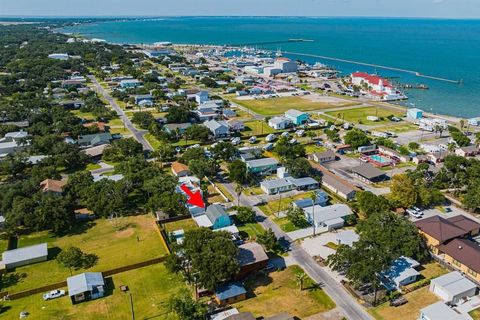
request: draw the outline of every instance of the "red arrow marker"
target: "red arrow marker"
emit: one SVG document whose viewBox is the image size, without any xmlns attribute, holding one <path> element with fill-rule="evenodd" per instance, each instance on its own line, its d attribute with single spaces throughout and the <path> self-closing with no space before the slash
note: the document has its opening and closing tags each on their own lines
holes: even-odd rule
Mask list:
<svg viewBox="0 0 480 320">
<path fill-rule="evenodd" d="M 196 191 L 194 194 L 185 184 L 182 184 L 181 187 L 182 191 L 184 191 L 188 197 L 187 203 L 201 208 L 205 208 L 205 204 L 202 198 L 200 191 Z"/>
</svg>

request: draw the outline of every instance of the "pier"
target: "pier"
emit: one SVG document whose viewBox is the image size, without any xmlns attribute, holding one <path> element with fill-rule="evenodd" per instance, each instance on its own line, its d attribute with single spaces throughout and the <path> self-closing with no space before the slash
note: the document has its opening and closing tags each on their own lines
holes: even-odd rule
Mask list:
<svg viewBox="0 0 480 320">
<path fill-rule="evenodd" d="M 257 42 L 246 43 L 238 44 L 231 44 L 225 45 L 228 47 L 236 47 L 255 46 L 271 45 L 280 44 L 290 43 L 309 42 L 314 42 L 314 40 L 304 39 L 289 39 L 285 40 L 277 40 L 273 41 Z"/>
<path fill-rule="evenodd" d="M 411 74 L 419 77 L 434 80 L 457 84 L 461 84 L 461 80 L 453 80 L 445 78 L 427 75 L 421 74 L 420 72 L 411 70 L 393 67 L 387 66 L 368 63 L 351 60 L 338 58 L 319 55 L 313 54 L 301 53 L 284 51 L 283 53 L 288 54 L 301 56 L 308 57 L 318 58 L 328 60 L 335 61 L 364 66 L 382 69 Z"/>
</svg>

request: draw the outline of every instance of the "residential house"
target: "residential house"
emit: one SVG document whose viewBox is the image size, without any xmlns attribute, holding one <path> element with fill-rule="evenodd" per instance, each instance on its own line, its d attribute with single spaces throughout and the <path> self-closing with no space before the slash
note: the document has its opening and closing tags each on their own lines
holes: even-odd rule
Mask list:
<svg viewBox="0 0 480 320">
<path fill-rule="evenodd" d="M 285 112 L 285 118 L 289 119 L 293 124 L 297 126 L 300 125 L 304 124 L 308 121 L 309 117 L 309 116 L 307 113 L 299 111 L 295 109 L 291 109 Z"/>
<path fill-rule="evenodd" d="M 91 122 L 85 123 L 84 122 L 83 127 L 88 128 L 95 127 L 97 128 L 99 132 L 105 132 L 107 131 L 107 127 L 105 123 L 106 122 L 101 121 L 97 121 L 95 122 Z"/>
<path fill-rule="evenodd" d="M 462 157 L 470 157 L 479 154 L 479 150 L 476 145 L 473 145 L 469 146 L 458 148 L 455 150 L 455 154 Z"/>
<path fill-rule="evenodd" d="M 50 179 L 45 179 L 40 183 L 41 191 L 45 193 L 49 192 L 57 194 L 61 194 L 63 193 L 63 189 L 66 185 L 66 181 Z"/>
<path fill-rule="evenodd" d="M 267 194 L 269 195 L 276 194 L 293 190 L 294 189 L 294 185 L 291 179 L 283 178 L 279 178 L 281 179 L 266 180 L 261 182 L 260 185 L 261 189 Z"/>
<path fill-rule="evenodd" d="M 214 230 L 224 228 L 232 225 L 232 220 L 228 214 L 225 210 L 221 205 L 214 204 L 207 207 L 205 214 L 201 215 L 193 216 L 194 219 L 200 227 L 206 227 L 210 228 Z"/>
<path fill-rule="evenodd" d="M 235 111 L 231 109 L 223 109 L 222 114 L 225 117 L 223 118 L 230 119 L 236 117 L 237 115 Z"/>
<path fill-rule="evenodd" d="M 182 177 L 187 176 L 191 174 L 191 172 L 188 166 L 184 164 L 177 161 L 173 161 L 171 165 L 171 169 L 173 174 L 178 177 Z"/>
<path fill-rule="evenodd" d="M 200 91 L 195 94 L 195 100 L 199 105 L 203 103 L 208 101 L 209 99 L 209 92 L 207 91 Z"/>
<path fill-rule="evenodd" d="M 142 84 L 142 82 L 136 79 L 125 79 L 120 81 L 119 86 L 123 89 L 128 89 L 140 87 Z"/>
<path fill-rule="evenodd" d="M 105 282 L 103 276 L 101 272 L 87 272 L 67 278 L 68 293 L 72 303 L 73 304 L 96 299 L 103 297 L 105 294 Z"/>
<path fill-rule="evenodd" d="M 350 145 L 346 144 L 342 144 L 340 145 L 336 145 L 335 148 L 336 153 L 344 155 L 342 154 L 344 154 L 352 151 L 352 147 Z"/>
<path fill-rule="evenodd" d="M 142 104 L 142 106 L 153 106 L 153 96 L 149 94 L 145 94 L 141 95 L 133 95 L 134 101 L 135 104 L 138 105 Z"/>
<path fill-rule="evenodd" d="M 96 146 L 84 149 L 81 151 L 84 153 L 88 156 L 94 160 L 98 161 L 99 160 L 102 158 L 104 150 L 110 145 L 108 144 L 104 144 L 102 145 Z"/>
<path fill-rule="evenodd" d="M 7 133 L 4 137 L 0 139 L 0 157 L 2 157 L 15 152 L 20 151 L 24 149 L 31 144 L 24 139 L 29 135 L 26 131 L 21 130 L 21 131 Z"/>
<path fill-rule="evenodd" d="M 187 123 L 182 123 L 178 124 L 176 123 L 172 123 L 166 124 L 163 128 L 163 130 L 169 134 L 174 135 L 178 133 L 179 135 L 183 135 L 184 134 L 186 129 L 192 126 L 190 122 Z"/>
<path fill-rule="evenodd" d="M 215 138 L 219 138 L 228 136 L 229 132 L 229 128 L 228 123 L 224 121 L 210 120 L 209 121 L 205 121 L 204 124 L 211 132 L 214 136 Z"/>
<path fill-rule="evenodd" d="M 246 289 L 239 283 L 228 283 L 230 284 L 225 284 L 218 287 L 215 291 L 215 299 L 217 303 L 221 306 L 223 306 L 231 304 L 242 301 L 246 299 Z"/>
<path fill-rule="evenodd" d="M 311 190 L 319 188 L 319 182 L 314 179 L 310 177 L 297 178 L 293 178 L 289 177 L 290 178 L 286 178 L 291 180 L 296 190 Z"/>
<path fill-rule="evenodd" d="M 239 246 L 239 251 L 237 259 L 240 267 L 240 270 L 236 277 L 238 279 L 243 278 L 249 274 L 260 270 L 266 268 L 269 258 L 261 245 L 255 242 L 248 242 Z"/>
<path fill-rule="evenodd" d="M 246 162 L 247 169 L 249 173 L 255 174 L 266 175 L 272 173 L 276 171 L 279 165 L 279 161 L 273 158 L 261 158 L 263 159 L 258 159 L 247 161 Z"/>
<path fill-rule="evenodd" d="M 84 101 L 80 100 L 63 100 L 65 101 L 61 101 L 60 104 L 61 106 L 67 109 L 77 109 L 81 108 L 85 105 Z"/>
<path fill-rule="evenodd" d="M 96 133 L 98 134 L 94 134 L 82 135 L 78 136 L 77 144 L 82 147 L 91 147 L 105 144 L 109 144 L 113 139 L 113 136 L 109 133 Z"/>
<path fill-rule="evenodd" d="M 227 124 L 229 127 L 230 131 L 235 132 L 239 132 L 245 130 L 245 126 L 243 122 L 242 121 L 234 120 L 229 120 L 228 119 Z"/>
<path fill-rule="evenodd" d="M 322 186 L 343 199 L 348 201 L 354 199 L 356 194 L 360 189 L 350 183 L 342 178 L 336 175 L 332 172 L 323 166 L 310 161 L 313 168 L 322 173 Z"/>
<path fill-rule="evenodd" d="M 329 197 L 327 193 L 321 190 L 317 190 L 316 192 L 315 190 L 316 195 L 315 204 L 311 198 L 309 198 L 299 199 L 292 202 L 292 206 L 299 208 L 304 208 L 309 207 L 314 205 L 326 206 L 329 200 Z"/>
<path fill-rule="evenodd" d="M 70 56 L 66 53 L 53 53 L 48 55 L 48 58 L 58 60 L 68 60 Z"/>
<path fill-rule="evenodd" d="M 436 295 L 441 298 L 444 302 L 452 304 L 457 304 L 464 300 L 476 295 L 478 289 L 476 285 L 465 277 L 458 271 L 453 271 L 449 273 L 436 278 L 431 280 L 429 290 Z"/>
<path fill-rule="evenodd" d="M 385 155 L 395 160 L 403 162 L 407 162 L 411 160 L 411 157 L 408 155 L 403 155 L 396 151 L 390 148 L 383 146 L 378 146 L 378 151 L 383 155 Z"/>
<path fill-rule="evenodd" d="M 200 108 L 194 111 L 194 112 L 197 118 L 201 121 L 207 121 L 215 119 L 219 116 L 217 112 L 217 109 L 211 108 Z"/>
<path fill-rule="evenodd" d="M 336 154 L 331 150 L 326 150 L 328 151 L 314 153 L 309 156 L 310 159 L 316 162 L 321 164 L 336 160 Z"/>
<path fill-rule="evenodd" d="M 12 250 L 7 250 L 2 253 L 2 261 L 0 261 L 0 271 L 3 267 L 7 269 L 11 269 L 26 265 L 40 262 L 47 261 L 48 257 L 48 250 L 47 243 L 43 243 L 35 245 L 20 248 Z"/>
<path fill-rule="evenodd" d="M 315 224 L 315 227 L 325 229 L 325 231 L 330 231 L 334 229 L 340 228 L 344 226 L 345 218 L 353 214 L 349 207 L 344 204 L 334 204 L 329 206 L 324 207 L 317 205 L 309 207 L 304 208 L 305 215 L 307 220 L 310 224 Z"/>
<path fill-rule="evenodd" d="M 428 154 L 429 160 L 434 164 L 438 164 L 444 162 L 445 157 L 446 157 L 450 154 L 449 151 L 437 151 L 439 152 L 435 152 Z"/>
<path fill-rule="evenodd" d="M 352 168 L 351 170 L 354 176 L 355 177 L 360 180 L 366 183 L 373 183 L 382 181 L 387 179 L 386 173 L 382 171 L 367 163 L 365 163 L 358 166 Z"/>
<path fill-rule="evenodd" d="M 268 125 L 274 129 L 277 130 L 281 130 L 285 129 L 291 125 L 291 120 L 285 117 L 274 117 L 268 120 Z"/>
<path fill-rule="evenodd" d="M 390 268 L 380 273 L 379 276 L 380 280 L 384 286 L 388 291 L 393 291 L 397 290 L 401 291 L 402 287 L 414 282 L 415 282 L 420 274 L 416 269 L 420 266 L 420 263 L 413 259 L 408 257 L 402 256 L 393 262 Z"/>
<path fill-rule="evenodd" d="M 192 193 L 200 192 L 202 194 L 200 186 L 200 181 L 197 177 L 193 176 L 178 176 L 178 184 L 176 188 L 176 192 L 184 194 L 186 193 L 181 189 L 181 185 L 185 185 Z M 193 205 L 187 203 L 185 206 L 194 219 L 198 216 L 205 216 L 205 208 L 200 207 Z M 202 217 L 201 221 L 195 221 L 200 225 L 210 227 L 211 222 L 206 217 Z"/>
<path fill-rule="evenodd" d="M 463 314 L 448 306 L 442 301 L 440 301 L 421 309 L 419 317 L 417 320 L 473 320 L 469 315 Z"/>
</svg>

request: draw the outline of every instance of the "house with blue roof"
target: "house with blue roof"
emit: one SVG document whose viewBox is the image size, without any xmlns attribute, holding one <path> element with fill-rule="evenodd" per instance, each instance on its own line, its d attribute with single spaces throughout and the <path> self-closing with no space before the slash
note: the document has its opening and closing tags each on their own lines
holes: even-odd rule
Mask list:
<svg viewBox="0 0 480 320">
<path fill-rule="evenodd" d="M 217 303 L 221 306 L 223 306 L 245 300 L 246 298 L 246 289 L 239 283 L 228 283 L 230 284 L 225 284 L 218 287 L 215 291 L 215 299 Z"/>
<path fill-rule="evenodd" d="M 306 112 L 302 112 L 298 110 L 295 109 L 291 109 L 285 112 L 285 117 L 291 121 L 294 125 L 300 125 L 304 124 L 308 121 L 309 117 L 309 116 Z"/>
<path fill-rule="evenodd" d="M 397 290 L 401 291 L 401 287 L 409 284 L 415 282 L 420 274 L 415 268 L 419 267 L 420 263 L 413 259 L 408 257 L 402 256 L 394 261 L 389 269 L 386 270 L 379 274 L 380 280 L 385 288 L 389 291 L 393 291 Z"/>
</svg>

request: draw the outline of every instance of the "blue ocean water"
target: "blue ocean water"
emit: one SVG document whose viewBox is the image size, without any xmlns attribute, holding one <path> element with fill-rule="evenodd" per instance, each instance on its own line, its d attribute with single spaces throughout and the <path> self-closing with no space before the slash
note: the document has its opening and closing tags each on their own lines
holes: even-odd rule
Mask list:
<svg viewBox="0 0 480 320">
<path fill-rule="evenodd" d="M 171 17 L 165 18 L 116 21 L 79 25 L 63 29 L 64 32 L 75 32 L 90 37 L 102 38 L 115 43 L 151 43 L 159 41 L 170 41 L 175 43 L 222 44 L 236 44 L 279 41 L 295 38 L 309 39 L 315 42 L 283 43 L 256 46 L 260 48 L 314 54 L 412 70 L 425 74 L 456 80 L 463 79 L 462 84 L 455 84 L 415 77 L 415 75 L 326 60 L 291 56 L 309 62 L 321 62 L 335 67 L 347 74 L 354 71 L 376 72 L 384 76 L 400 78 L 394 79 L 403 83 L 428 85 L 431 90 L 408 90 L 407 94 L 410 98 L 407 103 L 421 108 L 427 111 L 465 117 L 480 116 L 480 66 L 478 59 L 480 48 L 480 20 L 391 19 L 369 18 L 322 18 L 288 17 Z"/>
</svg>

